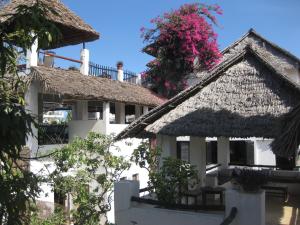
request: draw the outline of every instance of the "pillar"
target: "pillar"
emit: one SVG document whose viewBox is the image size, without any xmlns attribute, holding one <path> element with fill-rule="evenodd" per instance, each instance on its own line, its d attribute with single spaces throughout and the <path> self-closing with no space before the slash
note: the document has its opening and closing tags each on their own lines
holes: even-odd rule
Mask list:
<svg viewBox="0 0 300 225">
<path fill-rule="evenodd" d="M 229 215 L 232 208 L 235 207 L 237 208 L 237 213 L 235 218 L 230 225 L 265 225 L 265 191 L 261 191 L 256 193 L 250 193 L 242 191 L 231 189 L 227 189 L 225 195 L 225 201 L 226 217 Z"/>
<path fill-rule="evenodd" d="M 129 224 L 128 218 L 128 214 L 125 212 L 130 209 L 131 205 L 131 198 L 132 196 L 139 197 L 139 182 L 137 181 L 129 181 L 125 180 L 127 181 L 120 181 L 114 184 L 114 202 L 115 220 L 115 224 Z M 108 222 L 112 222 L 114 221 L 110 221 Z"/>
<path fill-rule="evenodd" d="M 76 104 L 76 116 L 77 120 L 88 120 L 88 101 L 77 101 Z"/>
<path fill-rule="evenodd" d="M 108 102 L 103 102 L 103 120 L 105 124 L 105 127 L 107 127 L 110 123 L 109 117 L 110 113 L 110 103 Z"/>
<path fill-rule="evenodd" d="M 229 138 L 222 137 L 218 137 L 217 140 L 217 152 L 218 164 L 221 164 L 220 168 L 228 168 L 228 166 L 230 162 L 230 143 Z"/>
<path fill-rule="evenodd" d="M 142 114 L 141 110 L 141 106 L 139 105 L 135 105 L 135 119 L 139 118 Z"/>
<path fill-rule="evenodd" d="M 162 149 L 160 150 L 162 151 L 161 154 L 160 163 L 159 163 L 161 168 L 163 161 L 164 158 L 168 157 L 172 157 L 176 158 L 177 154 L 177 145 L 176 136 L 161 135 L 157 135 L 157 146 Z"/>
<path fill-rule="evenodd" d="M 26 61 L 26 68 L 29 69 L 31 67 L 37 66 L 38 64 L 38 39 L 36 39 L 32 45 L 30 49 L 27 50 Z"/>
<path fill-rule="evenodd" d="M 81 51 L 81 63 L 82 61 L 80 68 L 80 73 L 82 73 L 84 75 L 88 75 L 89 73 L 89 50 L 84 48 Z"/>
<path fill-rule="evenodd" d="M 206 142 L 205 138 L 201 137 L 190 137 L 190 162 L 191 164 L 196 166 L 196 168 L 197 168 L 201 186 L 205 186 L 206 168 Z"/>
<path fill-rule="evenodd" d="M 126 104 L 117 102 L 116 104 L 115 102 L 115 107 L 116 123 L 119 124 L 125 124 L 125 105 Z"/>
<path fill-rule="evenodd" d="M 37 82 L 32 82 L 28 88 L 25 94 L 25 100 L 26 104 L 25 109 L 34 118 L 37 123 L 38 121 L 39 106 L 38 91 L 39 86 Z M 30 150 L 32 155 L 36 155 L 35 154 L 38 149 L 38 128 L 33 125 L 31 125 L 32 133 L 27 136 L 26 145 Z"/>
<path fill-rule="evenodd" d="M 124 78 L 123 63 L 122 62 L 118 62 L 117 65 L 117 80 L 123 82 Z"/>
<path fill-rule="evenodd" d="M 149 107 L 147 106 L 143 106 L 143 114 L 147 114 L 149 111 Z"/>
<path fill-rule="evenodd" d="M 141 85 L 142 85 L 142 81 L 141 74 L 137 74 L 136 83 L 136 84 Z"/>
</svg>

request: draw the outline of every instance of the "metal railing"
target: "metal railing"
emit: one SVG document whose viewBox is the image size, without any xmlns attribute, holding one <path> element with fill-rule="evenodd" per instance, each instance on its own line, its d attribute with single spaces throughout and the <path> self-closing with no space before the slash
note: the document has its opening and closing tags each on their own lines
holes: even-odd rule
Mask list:
<svg viewBox="0 0 300 225">
<path fill-rule="evenodd" d="M 38 144 L 41 145 L 63 144 L 69 143 L 68 142 L 69 138 L 68 129 L 68 125 L 64 124 L 58 124 L 54 125 L 46 124 L 40 124 L 38 130 Z"/>
<path fill-rule="evenodd" d="M 109 78 L 110 79 L 117 80 L 118 70 L 115 68 L 101 65 L 91 62 L 89 64 L 89 75 L 93 76 Z M 136 83 L 138 77 L 136 73 L 126 70 L 122 73 L 124 74 L 123 80 L 130 83 Z"/>
<path fill-rule="evenodd" d="M 118 73 L 117 69 L 111 67 L 105 66 L 100 65 L 92 62 L 90 62 L 89 65 L 89 75 L 93 76 L 109 78 L 115 80 L 117 79 L 117 75 Z"/>
</svg>

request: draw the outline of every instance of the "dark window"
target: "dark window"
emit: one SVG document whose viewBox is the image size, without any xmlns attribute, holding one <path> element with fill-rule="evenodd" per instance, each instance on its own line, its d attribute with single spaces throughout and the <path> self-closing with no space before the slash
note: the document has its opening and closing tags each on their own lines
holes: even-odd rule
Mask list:
<svg viewBox="0 0 300 225">
<path fill-rule="evenodd" d="M 217 164 L 217 141 L 210 141 L 206 142 L 206 165 L 215 164 Z"/>
<path fill-rule="evenodd" d="M 133 105 L 125 105 L 125 123 L 128 124 L 129 124 L 135 120 L 135 106 Z"/>
<path fill-rule="evenodd" d="M 285 170 L 292 170 L 294 169 L 296 165 L 295 161 L 295 157 L 285 158 L 276 156 L 276 166 L 280 168 L 278 169 Z"/>
<path fill-rule="evenodd" d="M 254 163 L 254 146 L 253 142 L 249 141 L 230 141 L 230 163 L 241 164 L 243 165 L 252 164 Z"/>
<path fill-rule="evenodd" d="M 88 104 L 88 116 L 89 120 L 100 120 L 98 119 L 102 120 L 103 118 L 103 102 L 97 101 L 89 101 Z"/>
<path fill-rule="evenodd" d="M 56 188 L 54 190 L 54 199 L 55 207 L 58 207 L 65 208 L 66 195 L 61 192 L 61 191 Z"/>
<path fill-rule="evenodd" d="M 137 181 L 139 181 L 139 174 L 137 173 L 138 174 L 133 174 L 132 176 L 132 180 Z"/>
<path fill-rule="evenodd" d="M 116 110 L 115 103 L 110 103 L 110 113 L 109 118 L 110 124 L 116 124 Z"/>
<path fill-rule="evenodd" d="M 190 161 L 189 150 L 189 142 L 187 141 L 178 141 L 177 144 L 177 158 L 182 160 L 183 161 L 189 162 Z"/>
</svg>

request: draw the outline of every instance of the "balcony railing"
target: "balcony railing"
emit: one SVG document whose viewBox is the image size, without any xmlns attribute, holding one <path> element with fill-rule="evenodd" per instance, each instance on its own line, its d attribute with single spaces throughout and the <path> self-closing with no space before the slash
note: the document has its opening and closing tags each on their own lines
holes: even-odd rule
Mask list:
<svg viewBox="0 0 300 225">
<path fill-rule="evenodd" d="M 62 124 L 53 125 L 45 124 L 41 124 L 39 125 L 38 134 L 38 144 L 41 145 L 63 144 L 69 143 L 68 142 L 69 138 L 68 129 L 68 125 Z"/>
<path fill-rule="evenodd" d="M 105 66 L 90 62 L 89 65 L 89 75 L 100 77 L 103 77 L 115 80 L 117 80 L 118 71 L 116 68 Z M 136 73 L 126 70 L 125 69 L 123 80 L 130 83 L 137 83 L 137 79 L 138 77 Z"/>
</svg>

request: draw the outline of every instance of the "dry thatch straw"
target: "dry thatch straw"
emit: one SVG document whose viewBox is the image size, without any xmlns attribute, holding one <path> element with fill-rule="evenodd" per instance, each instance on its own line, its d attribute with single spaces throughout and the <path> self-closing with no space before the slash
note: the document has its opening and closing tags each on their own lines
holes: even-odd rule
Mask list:
<svg viewBox="0 0 300 225">
<path fill-rule="evenodd" d="M 164 100 L 149 90 L 139 85 L 104 78 L 82 75 L 79 71 L 73 70 L 67 70 L 42 66 L 37 67 L 33 67 L 30 77 L 30 82 L 39 82 L 42 88 L 41 92 L 44 94 L 59 95 L 65 100 L 93 100 L 117 102 L 155 107 L 163 103 Z"/>
<path fill-rule="evenodd" d="M 271 144 L 272 151 L 277 155 L 282 157 L 286 157 L 287 158 L 296 156 L 298 153 L 300 142 L 300 104 L 289 113 L 282 118 L 280 133 L 281 134 L 277 137 L 275 139 Z"/>
<path fill-rule="evenodd" d="M 39 0 L 56 13 L 55 13 L 49 11 L 45 16 L 50 21 L 54 22 L 62 34 L 62 40 L 54 46 L 51 46 L 51 48 L 61 47 L 63 46 L 79 44 L 80 43 L 93 41 L 99 38 L 99 33 L 95 31 L 92 27 L 87 24 L 78 16 L 69 9 L 59 0 Z M 15 13 L 18 6 L 23 5 L 31 6 L 35 4 L 37 0 L 13 0 L 3 7 L 0 11 L 0 23 L 8 23 Z M 13 22 L 12 24 L 8 24 L 13 27 Z"/>
<path fill-rule="evenodd" d="M 188 89 L 133 123 L 118 136 L 117 139 L 129 137 L 148 137 L 157 133 L 176 136 L 191 136 L 214 137 L 218 136 L 233 137 L 259 137 L 272 138 L 278 135 L 277 125 L 279 117 L 293 109 L 300 100 L 300 87 L 271 65 L 266 58 L 251 47 L 249 46 L 236 55 L 229 57 L 210 72 L 195 86 Z"/>
</svg>

